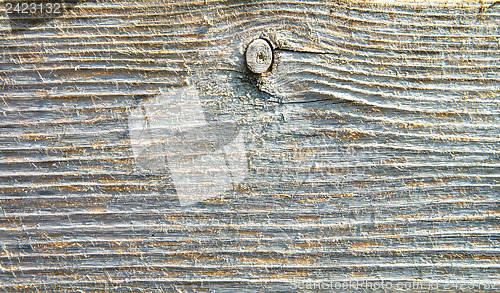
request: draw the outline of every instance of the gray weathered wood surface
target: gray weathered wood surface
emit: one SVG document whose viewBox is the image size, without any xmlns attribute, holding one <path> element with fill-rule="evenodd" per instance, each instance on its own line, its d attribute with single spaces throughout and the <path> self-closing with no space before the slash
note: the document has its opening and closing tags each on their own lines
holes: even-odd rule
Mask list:
<svg viewBox="0 0 500 293">
<path fill-rule="evenodd" d="M 8 16 L 1 14 L 0 32 L 0 291 L 80 290 L 87 291 L 111 290 L 218 291 L 292 291 L 295 280 L 366 280 L 407 281 L 418 280 L 441 283 L 480 282 L 499 286 L 500 268 L 499 218 L 500 114 L 500 6 L 486 1 L 438 1 L 431 3 L 368 1 L 105 1 L 82 2 L 61 17 L 20 32 L 11 32 Z M 137 169 L 131 147 L 127 123 L 129 112 L 141 102 L 162 92 L 191 85 L 198 88 L 208 120 L 234 119 L 244 135 L 250 173 L 236 189 L 191 206 L 179 206 L 168 173 L 144 173 Z M 245 67 L 245 47 L 258 37 L 270 40 L 274 47 L 273 70 L 261 76 L 253 74 Z"/>
</svg>

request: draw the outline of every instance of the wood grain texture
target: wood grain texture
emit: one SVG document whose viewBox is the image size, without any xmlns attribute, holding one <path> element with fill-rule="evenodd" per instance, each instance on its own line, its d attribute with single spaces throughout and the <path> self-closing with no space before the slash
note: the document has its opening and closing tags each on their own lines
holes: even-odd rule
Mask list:
<svg viewBox="0 0 500 293">
<path fill-rule="evenodd" d="M 499 174 L 500 158 L 500 31 L 500 6 L 491 1 L 436 1 L 424 3 L 408 1 L 109 1 L 82 2 L 60 17 L 14 34 L 4 13 L 0 22 L 0 291 L 129 291 L 290 292 L 297 281 L 361 280 L 403 282 L 417 280 L 439 284 L 500 284 Z M 192 206 L 179 207 L 169 174 L 140 172 L 134 162 L 127 122 L 131 109 L 161 92 L 189 86 L 197 87 L 208 120 L 217 121 L 227 118 L 236 121 L 244 134 L 250 174 L 236 189 Z M 245 47 L 257 37 L 271 41 L 275 59 L 270 73 L 254 75 L 245 66 Z"/>
</svg>

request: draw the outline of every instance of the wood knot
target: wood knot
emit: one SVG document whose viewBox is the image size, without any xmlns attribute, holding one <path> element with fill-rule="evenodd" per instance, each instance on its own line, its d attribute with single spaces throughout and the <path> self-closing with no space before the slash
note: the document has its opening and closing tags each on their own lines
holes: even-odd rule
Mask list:
<svg viewBox="0 0 500 293">
<path fill-rule="evenodd" d="M 256 39 L 249 44 L 246 50 L 246 59 L 247 67 L 254 73 L 260 74 L 268 71 L 272 64 L 273 59 L 273 55 L 271 46 L 267 40 L 261 39 Z"/>
</svg>

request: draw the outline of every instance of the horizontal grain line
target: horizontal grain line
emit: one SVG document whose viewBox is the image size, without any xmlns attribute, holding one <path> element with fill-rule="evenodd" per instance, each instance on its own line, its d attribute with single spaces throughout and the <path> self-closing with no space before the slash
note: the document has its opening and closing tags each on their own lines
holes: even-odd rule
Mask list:
<svg viewBox="0 0 500 293">
<path fill-rule="evenodd" d="M 319 58 L 315 58 L 313 53 L 309 61 L 303 54 L 298 54 L 297 58 L 287 60 L 279 59 L 277 66 L 284 66 L 295 69 L 285 75 L 292 75 L 306 73 L 310 75 L 315 74 L 341 80 L 339 77 L 345 77 L 346 81 L 350 81 L 365 84 L 379 85 L 386 87 L 392 87 L 398 80 L 408 82 L 408 85 L 403 87 L 405 89 L 413 89 L 410 82 L 419 82 L 417 89 L 421 89 L 423 82 L 443 83 L 449 81 L 476 81 L 499 82 L 500 78 L 481 76 L 477 76 L 481 74 L 484 75 L 489 73 L 493 73 L 493 71 L 481 73 L 475 71 L 474 74 L 461 73 L 458 75 L 451 72 L 449 67 L 440 67 L 440 73 L 438 74 L 428 70 L 424 73 L 405 73 L 383 74 L 373 72 L 373 68 L 363 68 L 350 66 L 349 70 L 342 66 L 337 66 L 325 62 L 332 61 Z M 376 78 L 393 79 L 390 86 L 381 82 L 372 81 L 370 82 L 354 78 L 346 78 L 349 76 L 357 76 L 359 75 L 369 78 Z M 438 87 L 433 88 L 426 87 L 425 90 L 439 89 Z M 483 69 L 478 66 L 470 69 L 478 70 Z M 464 68 L 458 68 L 459 72 L 463 72 Z M 395 63 L 389 66 L 397 66 Z M 339 73 L 335 76 L 331 73 Z M 406 65 L 402 65 L 398 68 L 404 67 Z M 382 66 L 382 64 L 377 64 L 377 66 Z M 417 67 L 423 67 L 423 64 Z M 494 69 L 500 69 L 499 67 Z"/>
<path fill-rule="evenodd" d="M 191 53 L 203 52 L 203 50 L 183 49 L 176 49 L 175 45 L 179 45 L 179 41 L 169 41 L 165 40 L 151 41 L 133 40 L 127 41 L 123 41 L 83 43 L 63 44 L 67 49 L 53 50 L 49 51 L 51 55 L 78 55 L 91 56 L 100 53 L 117 53 L 139 55 L 157 55 Z M 447 46 L 444 52 L 442 47 L 433 47 L 411 48 L 412 42 L 402 42 L 394 43 L 402 46 L 397 47 L 391 46 L 383 47 L 379 45 L 365 45 L 358 43 L 354 41 L 340 41 L 335 42 L 335 50 L 329 51 L 319 51 L 319 53 L 334 54 L 340 50 L 345 50 L 359 54 L 374 56 L 380 55 L 380 51 L 385 51 L 396 52 L 400 54 L 412 54 L 417 55 L 420 53 L 442 53 L 458 55 L 460 53 L 470 55 L 471 52 L 480 55 L 490 54 L 499 51 L 494 51 L 490 49 L 474 49 L 472 52 L 470 48 L 463 49 L 463 44 L 456 44 L 460 49 L 453 50 Z M 183 46 L 190 44 L 198 47 L 203 46 L 213 53 L 218 53 L 223 54 L 223 50 L 214 50 L 214 44 L 233 38 L 228 36 L 224 38 L 219 38 L 191 39 L 182 41 Z M 47 51 L 33 51 L 33 45 L 27 44 L 25 45 L 19 45 L 3 46 L 6 48 L 29 48 L 32 52 L 18 52 L 10 50 L 4 53 L 5 57 L 10 56 L 14 57 L 40 55 L 47 56 Z M 150 46 L 155 45 L 161 46 L 170 45 L 170 49 L 166 51 L 160 50 L 142 50 L 137 48 L 138 45 L 146 45 Z M 122 45 L 130 45 L 130 47 L 117 49 L 93 48 L 87 48 L 90 46 L 109 46 L 111 43 L 113 46 Z M 277 48 L 286 51 L 295 51 L 287 46 L 286 46 Z M 413 56 L 409 55 L 407 59 L 421 59 L 421 56 Z M 79 45 L 88 47 L 78 50 L 74 48 Z M 490 60 L 495 61 L 494 56 Z M 348 50 L 348 48 L 353 48 L 353 50 Z M 388 54 L 384 57 L 392 56 Z M 442 57 L 441 54 L 437 57 Z"/>
<path fill-rule="evenodd" d="M 222 267 L 219 265 L 212 265 L 204 264 L 201 266 L 158 264 L 136 265 L 104 265 L 98 266 L 82 265 L 71 267 L 34 267 L 22 266 L 15 269 L 7 268 L 2 269 L 7 273 L 20 272 L 27 274 L 31 273 L 68 272 L 74 272 L 123 270 L 145 270 L 149 271 L 153 269 L 172 270 L 199 271 L 209 271 L 225 269 L 226 270 L 240 270 L 244 269 L 249 270 L 257 270 L 255 269 L 286 271 L 300 270 L 302 271 L 307 270 L 316 272 L 321 271 L 355 270 L 370 271 L 396 270 L 419 269 L 431 269 L 464 270 L 468 269 L 485 270 L 496 270 L 500 269 L 500 264 L 492 263 L 472 263 L 468 264 L 458 263 L 450 263 L 448 260 L 441 263 L 394 263 L 390 264 L 380 263 L 365 264 L 367 263 L 351 264 L 321 265 L 286 265 L 280 264 L 276 265 L 270 264 L 260 264 L 228 266 Z M 127 278 L 129 283 L 131 280 Z"/>
<path fill-rule="evenodd" d="M 71 231 L 74 233 L 77 231 L 88 231 L 101 232 L 112 231 L 116 233 L 129 230 L 146 229 L 152 231 L 162 229 L 172 230 L 177 229 L 180 231 L 186 230 L 195 231 L 210 231 L 214 229 L 225 229 L 241 231 L 249 230 L 254 231 L 271 231 L 275 230 L 282 231 L 288 230 L 297 231 L 304 231 L 327 229 L 336 229 L 344 227 L 369 226 L 381 226 L 395 224 L 414 225 L 427 223 L 456 222 L 483 222 L 487 220 L 495 221 L 500 219 L 500 214 L 482 214 L 478 215 L 449 216 L 433 217 L 429 216 L 413 217 L 403 217 L 380 220 L 358 220 L 344 221 L 348 223 L 338 223 L 332 224 L 316 223 L 312 225 L 309 223 L 297 223 L 287 224 L 275 223 L 271 226 L 262 227 L 262 223 L 228 224 L 224 224 L 210 223 L 205 226 L 201 226 L 197 223 L 191 224 L 186 223 L 178 224 L 158 224 L 140 223 L 140 225 L 124 224 L 104 224 L 80 224 L 49 226 L 38 225 L 31 227 L 24 226 L 22 228 L 17 228 L 18 231 L 24 233 L 31 231 L 42 232 L 57 231 L 61 232 L 66 231 Z M 13 228 L 8 227 L 0 227 L 0 231 L 13 233 Z M 94 217 L 101 213 L 87 213 L 86 215 Z M 72 216 L 69 212 L 67 216 Z"/>
<path fill-rule="evenodd" d="M 339 83 L 344 84 L 351 83 L 356 86 L 337 86 L 340 88 L 348 88 L 357 89 L 357 87 L 369 87 L 374 91 L 364 90 L 376 94 L 381 92 L 393 98 L 404 98 L 419 101 L 443 101 L 437 98 L 433 99 L 429 98 L 425 99 L 403 95 L 389 94 L 382 92 L 400 90 L 407 92 L 431 92 L 436 95 L 436 92 L 489 92 L 493 93 L 499 91 L 500 84 L 478 85 L 465 84 L 464 81 L 500 81 L 496 79 L 480 78 L 476 78 L 470 77 L 461 79 L 457 78 L 455 81 L 463 80 L 463 83 L 439 83 L 442 81 L 452 80 L 452 77 L 437 79 L 428 79 L 433 83 L 424 83 L 426 79 L 419 80 L 413 77 L 409 78 L 405 77 L 376 75 L 367 73 L 366 79 L 359 79 L 348 77 L 351 75 L 347 71 L 342 74 L 333 75 L 334 69 L 326 66 L 313 66 L 309 64 L 303 65 L 294 64 L 296 71 L 282 74 L 276 78 L 279 81 L 284 80 L 284 84 L 291 80 L 300 81 L 309 85 L 318 84 L 326 84 L 330 85 Z M 377 77 L 384 77 L 393 81 L 376 81 Z M 353 74 L 365 75 L 362 72 L 353 71 Z M 411 79 L 415 79 L 419 82 L 410 82 Z M 290 68 L 285 63 L 284 68 Z M 296 91 L 295 94 L 300 94 L 300 91 Z M 498 101 L 492 100 L 492 102 L 498 103 Z M 263 80 L 267 80 L 264 76 Z M 324 69 L 331 69 L 329 71 Z"/>
<path fill-rule="evenodd" d="M 331 10 L 329 14 L 316 11 L 315 10 L 314 15 L 323 17 L 327 19 L 333 17 L 347 21 L 353 21 L 358 23 L 362 23 L 373 26 L 374 25 L 382 25 L 399 24 L 395 22 L 367 20 L 366 18 L 356 18 L 338 13 L 333 14 Z M 477 24 L 468 26 L 463 24 L 450 24 L 446 25 L 440 23 L 422 24 L 422 22 L 415 22 L 413 23 L 408 23 L 407 26 L 416 27 L 424 27 L 428 28 L 433 26 L 437 28 L 468 28 L 473 27 L 477 29 Z M 91 16 L 83 15 L 72 15 L 72 19 L 86 18 L 90 17 L 94 18 L 99 17 L 107 17 L 123 18 L 127 15 L 129 17 L 131 14 L 121 14 L 110 15 L 109 12 L 105 15 L 99 15 L 95 14 Z M 287 13 L 293 16 L 299 15 L 303 11 L 304 7 L 298 7 L 295 9 L 290 9 L 277 8 L 282 18 L 284 13 Z M 136 13 L 132 15 L 141 19 L 146 16 L 165 16 L 167 15 L 171 16 L 179 13 Z M 244 7 L 250 10 L 249 6 L 259 7 L 263 3 L 274 3 L 272 2 L 263 2 L 259 3 L 232 5 L 226 7 L 226 11 L 229 8 Z M 237 15 L 241 20 L 240 16 L 253 15 L 257 13 L 261 14 L 268 11 L 269 7 L 263 10 L 254 9 L 249 12 L 242 12 Z M 227 14 L 221 17 L 216 18 L 215 22 L 221 22 L 228 19 L 230 17 L 234 17 L 234 14 Z M 217 9 L 217 7 L 198 10 L 199 12 L 204 11 L 206 12 Z M 446 17 L 451 15 L 442 14 Z M 143 26 L 141 25 L 134 24 L 137 26 Z M 323 3 L 316 3 L 322 5 Z M 488 15 L 492 17 L 492 14 Z M 114 26 L 108 26 L 112 28 Z"/>
<path fill-rule="evenodd" d="M 429 75 L 429 72 L 417 74 L 410 73 L 396 74 L 382 74 L 369 71 L 371 68 L 354 68 L 348 70 L 341 66 L 333 66 L 326 63 L 318 64 L 318 61 L 331 61 L 336 60 L 340 63 L 349 59 L 330 56 L 330 60 L 318 59 L 307 61 L 305 54 L 297 53 L 297 58 L 288 60 L 280 60 L 280 65 L 291 65 L 295 67 L 299 66 L 310 69 L 317 68 L 323 69 L 326 73 L 335 72 L 342 73 L 346 76 L 357 75 L 361 75 L 366 77 L 391 78 L 403 81 L 430 81 L 434 82 L 453 81 L 500 81 L 500 78 L 475 76 L 462 72 L 465 70 L 470 69 L 475 75 L 492 73 L 490 72 L 478 73 L 477 70 L 482 70 L 486 69 L 491 70 L 496 69 L 500 69 L 500 66 L 453 66 L 449 65 L 445 66 L 432 66 L 421 64 L 386 64 L 365 62 L 358 60 L 348 60 L 353 63 L 381 66 L 398 66 L 401 71 L 401 67 L 416 67 L 421 68 L 425 67 L 428 72 L 431 69 L 440 70 L 440 74 Z M 96 72 L 101 71 L 112 72 L 116 70 L 120 71 L 125 70 L 131 74 L 148 73 L 161 73 L 170 74 L 177 70 L 174 68 L 162 67 L 155 65 L 153 67 L 121 66 L 80 66 L 76 68 L 72 66 L 44 67 L 40 67 L 31 69 L 21 68 L 14 68 L 10 70 L 0 71 L 0 74 L 25 73 L 44 73 L 49 72 L 54 75 L 61 71 L 70 71 L 78 77 L 78 72 L 87 71 L 92 71 Z M 306 53 L 313 58 L 318 54 L 315 53 Z M 460 71 L 460 75 L 453 74 L 452 70 Z M 298 74 L 303 71 L 297 71 L 287 74 Z M 308 73 L 314 73 L 319 74 L 315 71 L 304 71 Z M 363 80 L 351 79 L 349 80 L 361 82 Z M 405 86 L 404 89 L 409 89 L 409 86 Z M 134 83 L 134 80 L 129 81 Z"/>
<path fill-rule="evenodd" d="M 0 153 L 11 153 L 32 152 L 36 154 L 44 153 L 68 151 L 89 150 L 103 151 L 104 150 L 114 151 L 122 149 L 131 149 L 130 144 L 125 144 L 117 143 L 115 144 L 78 145 L 76 145 L 69 147 L 62 146 L 56 147 L 52 146 L 34 147 L 11 147 L 13 148 L 0 147 Z M 495 155 L 500 154 L 500 151 L 495 151 L 493 148 L 488 151 L 483 151 L 464 149 L 449 150 L 425 148 L 420 145 L 408 146 L 399 146 L 391 144 L 372 143 L 362 144 L 352 143 L 351 146 L 355 148 L 372 149 L 381 149 L 402 150 L 415 153 L 455 154 L 480 155 Z M 331 145 L 319 145 L 318 149 L 326 149 L 331 148 Z M 130 157 L 118 157 L 121 158 L 132 158 Z"/>
<path fill-rule="evenodd" d="M 0 289 L 13 290 L 19 290 L 19 288 L 30 289 L 37 289 L 45 290 L 54 288 L 60 290 L 64 290 L 69 287 L 69 290 L 74 290 L 76 286 L 85 289 L 85 286 L 90 290 L 98 290 L 101 288 L 95 286 L 104 286 L 102 290 L 108 290 L 113 289 L 119 291 L 123 289 L 123 284 L 130 288 L 135 284 L 143 284 L 148 286 L 165 284 L 178 285 L 214 286 L 221 285 L 232 285 L 232 288 L 239 288 L 246 285 L 253 291 L 260 286 L 264 286 L 264 288 L 275 288 L 270 285 L 280 285 L 287 286 L 286 291 L 295 286 L 306 287 L 308 283 L 312 287 L 316 286 L 321 287 L 321 284 L 338 284 L 354 282 L 358 281 L 361 285 L 365 282 L 371 284 L 384 282 L 403 285 L 411 282 L 415 282 L 415 278 L 409 278 L 397 277 L 389 278 L 380 276 L 367 278 L 317 278 L 311 279 L 283 277 L 266 278 L 256 276 L 252 278 L 228 277 L 213 277 L 213 275 L 202 277 L 200 276 L 180 278 L 173 277 L 169 278 L 156 276 L 146 277 L 119 277 L 111 276 L 103 281 L 102 276 L 93 280 L 92 275 L 87 275 L 75 280 L 70 277 L 63 279 L 58 275 L 58 279 L 54 281 L 49 281 L 45 280 L 41 281 L 28 278 L 21 279 L 0 285 Z M 463 284 L 471 284 L 473 287 L 479 285 L 473 280 L 469 282 L 470 278 L 463 277 L 456 280 L 447 280 L 440 278 L 433 282 L 433 287 L 436 283 L 439 287 L 445 287 L 454 288 L 459 287 Z M 500 287 L 500 282 L 492 281 L 490 277 L 474 278 L 489 288 L 496 288 Z M 350 271 L 356 270 L 356 267 L 351 267 Z M 371 271 L 376 271 L 374 267 Z M 112 286 L 120 286 L 115 288 Z"/>
<path fill-rule="evenodd" d="M 247 236 L 235 239 L 218 239 L 218 240 L 203 238 L 181 238 L 177 237 L 169 239 L 153 238 L 94 238 L 87 240 L 83 240 L 75 239 L 59 241 L 50 241 L 30 240 L 29 247 L 35 249 L 43 249 L 47 247 L 72 247 L 70 246 L 85 247 L 91 244 L 96 248 L 105 247 L 112 249 L 112 247 L 127 247 L 139 245 L 149 245 L 153 244 L 159 246 L 184 246 L 195 241 L 200 244 L 209 245 L 213 242 L 220 243 L 232 243 L 236 240 L 249 243 L 257 242 L 270 243 L 279 242 L 284 239 L 277 237 L 271 238 L 267 236 L 256 235 L 252 238 Z M 455 241 L 470 238 L 479 239 L 492 237 L 496 238 L 500 236 L 498 231 L 485 230 L 481 231 L 477 230 L 458 231 L 454 228 L 450 228 L 449 232 L 432 232 L 425 230 L 418 232 L 407 233 L 407 232 L 397 234 L 393 231 L 384 233 L 376 232 L 363 236 L 355 236 L 345 235 L 332 237 L 323 235 L 321 239 L 309 237 L 302 237 L 296 240 L 300 243 L 316 243 L 325 245 L 325 246 L 339 243 L 352 242 L 380 242 L 382 246 L 384 241 L 399 240 L 410 240 L 415 239 L 426 242 L 430 239 L 435 240 L 444 240 Z M 8 255 L 21 249 L 18 241 L 11 244 L 6 244 L 4 253 Z"/>
<path fill-rule="evenodd" d="M 113 18 L 130 20 L 131 15 L 141 21 L 145 17 L 155 17 L 167 16 L 172 17 L 183 12 L 174 12 L 163 13 L 155 12 L 129 12 L 126 14 L 111 14 L 108 10 L 106 14 L 98 14 L 84 15 L 72 14 L 70 18 L 66 16 L 60 17 L 60 22 L 67 20 L 73 20 L 94 18 Z M 364 18 L 354 17 L 340 13 L 323 13 L 319 11 L 310 11 L 313 15 L 322 17 L 328 20 L 334 17 L 346 21 L 360 23 L 370 26 L 376 25 L 381 26 L 395 25 L 400 23 L 394 21 L 385 21 L 380 18 L 374 18 L 371 20 Z M 482 28 L 494 28 L 494 26 L 478 26 L 477 23 L 469 25 L 465 24 L 458 24 L 450 22 L 450 24 L 436 23 L 426 23 L 418 22 L 406 23 L 404 27 L 412 27 L 414 30 L 420 28 L 451 28 L 455 29 Z M 260 3 L 247 3 L 243 4 L 226 6 L 224 10 L 229 10 L 229 8 L 237 8 L 237 6 L 246 8 L 249 11 L 240 12 L 236 15 L 240 20 L 246 16 L 249 18 L 257 13 L 261 15 L 269 11 L 269 6 L 265 9 L 251 9 L 251 5 L 260 8 Z M 297 7 L 296 9 L 276 7 L 274 14 L 279 14 L 282 18 L 285 14 L 296 17 L 303 11 L 304 7 Z M 217 23 L 230 20 L 228 18 L 235 18 L 234 14 L 227 13 L 210 21 Z M 201 19 L 197 21 L 174 23 L 169 23 L 168 26 L 175 26 L 187 24 L 196 25 Z M 160 24 L 162 22 L 138 24 L 132 22 L 131 27 L 141 27 Z M 218 7 L 213 7 L 201 10 L 197 12 L 205 11 L 204 12 L 215 11 L 219 12 Z M 91 26 L 80 25 L 72 28 L 91 28 Z M 116 28 L 116 25 L 101 25 L 105 28 Z M 33 28 L 33 30 L 45 30 L 48 28 Z M 489 16 L 498 16 L 498 14 L 489 14 Z M 98 6 L 95 8 L 107 9 Z M 450 15 L 443 14 L 441 15 L 449 17 Z M 416 14 L 409 14 L 412 16 L 416 16 Z M 137 8 L 134 5 L 130 8 Z M 61 28 L 66 28 L 66 26 L 61 26 Z M 8 32 L 6 29 L 2 32 Z M 266 2 L 271 4 L 274 2 Z M 190 14 L 190 11 L 185 12 Z M 426 15 L 427 19 L 430 16 Z"/>
<path fill-rule="evenodd" d="M 158 89 L 150 90 L 144 90 L 124 92 L 105 92 L 89 91 L 84 93 L 72 91 L 65 91 L 57 93 L 47 91 L 42 93 L 36 92 L 32 93 L 35 95 L 25 95 L 29 92 L 25 88 L 23 92 L 10 91 L 2 96 L 2 101 L 8 101 L 15 100 L 13 101 L 26 100 L 41 100 L 39 99 L 59 100 L 84 99 L 89 102 L 92 102 L 92 99 L 102 99 L 104 98 L 113 99 L 113 103 L 119 97 L 124 99 L 131 98 L 135 96 L 155 96 L 159 94 Z M 188 85 L 185 81 L 181 80 L 179 83 L 171 84 L 170 88 L 177 88 Z M 8 104 L 4 107 L 8 108 Z"/>
<path fill-rule="evenodd" d="M 333 85 L 327 82 L 323 81 L 312 80 L 311 83 L 316 83 L 331 90 L 323 90 L 314 88 L 307 91 L 308 96 L 315 94 L 325 97 L 330 97 L 333 99 L 337 99 L 363 105 L 375 107 L 379 109 L 384 109 L 409 113 L 423 114 L 432 116 L 435 115 L 444 115 L 449 116 L 460 115 L 469 116 L 467 115 L 482 116 L 496 116 L 500 113 L 488 112 L 472 112 L 465 110 L 432 110 L 428 108 L 420 108 L 410 107 L 410 105 L 403 105 L 389 104 L 388 101 L 397 101 L 402 96 L 380 92 L 375 92 L 365 89 L 360 89 L 355 87 L 339 84 Z M 275 89 L 279 88 L 279 84 L 274 83 L 270 89 L 266 84 L 261 88 L 263 91 L 279 98 L 282 104 L 292 103 L 298 100 L 303 100 L 305 99 L 295 92 L 276 91 Z M 371 101 L 362 97 L 367 96 L 374 96 L 388 99 L 384 102 Z M 339 90 L 356 93 L 356 95 L 339 92 Z"/>
<path fill-rule="evenodd" d="M 442 162 L 436 161 L 424 163 L 423 162 L 385 163 L 378 162 L 376 163 L 359 163 L 347 166 L 341 162 L 337 164 L 331 163 L 323 167 L 314 167 L 318 170 L 324 169 L 324 170 L 340 168 L 347 170 L 350 169 L 365 168 L 369 169 L 380 168 L 395 168 L 408 170 L 413 169 L 422 171 L 426 168 L 433 169 L 441 168 L 452 169 L 461 169 L 482 168 L 491 169 L 500 167 L 500 163 L 488 162 L 478 162 L 473 165 L 463 162 L 455 162 L 451 163 L 447 160 L 443 160 Z M 0 164 L 5 166 L 9 165 L 26 164 L 33 166 L 33 164 L 51 164 L 67 162 L 90 162 L 95 161 L 99 162 L 112 161 L 121 161 L 129 163 L 133 167 L 134 156 L 104 156 L 100 155 L 89 157 L 65 157 L 45 159 L 30 159 L 32 160 L 21 159 L 14 161 L 8 159 L 4 161 L 0 160 Z M 32 171 L 24 173 L 0 173 L 0 177 L 14 178 L 24 176 L 57 176 L 58 172 L 37 172 Z M 498 175 L 490 174 L 475 174 L 473 178 L 496 178 Z M 0 184 L 0 188 L 26 188 L 26 185 L 10 185 Z M 83 175 L 93 174 L 95 171 L 82 170 L 80 174 Z M 129 174 L 130 172 L 113 171 L 111 174 Z M 414 177 L 407 177 L 416 179 L 429 178 L 426 176 L 419 177 L 416 173 Z M 69 171 L 60 174 L 76 174 L 76 171 Z M 455 179 L 462 178 L 463 175 L 455 174 Z M 401 180 L 405 178 L 397 176 L 394 180 Z M 91 184 L 91 182 L 82 182 L 81 184 Z M 446 176 L 437 176 L 437 178 L 446 178 Z M 390 178 L 380 177 L 388 181 Z M 58 185 L 50 185 L 49 186 L 55 187 Z M 378 182 L 379 180 L 372 180 Z"/>
<path fill-rule="evenodd" d="M 202 251 L 185 250 L 149 252 L 137 251 L 132 251 L 116 252 L 112 251 L 101 252 L 79 253 L 44 253 L 10 252 L 6 255 L 0 255 L 0 259 L 7 263 L 8 260 L 14 259 L 25 262 L 29 259 L 34 259 L 40 263 L 44 260 L 56 259 L 59 260 L 92 259 L 97 259 L 123 257 L 181 257 L 192 258 L 212 256 L 217 255 L 244 257 L 252 257 L 252 259 L 257 259 L 270 256 L 286 256 L 291 264 L 294 262 L 294 257 L 310 257 L 314 256 L 316 258 L 332 256 L 343 258 L 361 258 L 369 256 L 376 257 L 384 257 L 389 258 L 404 255 L 404 257 L 419 256 L 426 256 L 431 255 L 436 256 L 452 254 L 461 254 L 456 258 L 468 256 L 473 257 L 479 255 L 493 258 L 500 255 L 500 249 L 496 248 L 417 248 L 410 249 L 405 247 L 397 248 L 382 244 L 374 245 L 370 248 L 348 248 L 344 250 L 336 250 L 326 249 L 328 245 L 317 244 L 318 239 L 314 239 L 312 243 L 325 248 L 321 249 L 316 247 L 311 249 L 300 248 L 285 250 L 273 249 L 275 250 L 260 250 L 257 252 L 250 250 L 233 250 L 229 249 Z M 289 244 L 301 244 L 308 245 L 306 241 L 298 241 Z M 245 245 L 235 239 L 234 243 L 240 246 Z M 232 271 L 235 268 L 225 268 Z M 5 269 L 9 270 L 8 266 L 4 266 Z"/>
<path fill-rule="evenodd" d="M 417 37 L 424 36 L 427 38 L 431 37 L 428 32 L 424 34 L 419 35 L 403 33 L 391 33 L 367 29 L 363 30 L 354 28 L 356 30 L 374 35 L 384 35 L 385 37 L 380 39 L 381 42 L 388 42 L 386 37 L 389 35 L 396 37 L 406 36 L 407 37 Z M 438 38 L 445 37 L 449 39 L 454 38 L 472 38 L 476 39 L 479 38 L 494 39 L 496 36 L 489 33 L 482 35 L 459 35 L 461 34 L 453 35 L 435 35 L 434 37 Z M 293 10 L 291 11 L 286 11 L 291 15 L 287 16 L 281 15 L 279 17 L 273 15 L 269 21 L 271 23 L 276 19 L 282 20 L 288 18 L 292 19 L 297 16 L 297 11 Z M 100 38 L 104 37 L 112 38 L 139 38 L 144 37 L 144 35 L 136 36 L 127 36 L 122 34 L 118 35 L 101 35 L 95 36 Z M 418 41 L 399 42 L 392 40 L 393 44 L 412 45 L 419 44 Z M 399 50 L 418 50 L 423 52 L 429 50 L 433 52 L 436 49 L 430 49 L 428 47 L 417 49 L 408 49 L 399 48 Z M 46 38 L 50 40 L 54 40 L 54 38 L 59 38 L 64 39 L 69 37 L 76 38 L 80 36 L 64 36 L 60 37 L 54 36 L 47 36 Z M 197 43 L 211 42 L 215 41 L 215 39 L 203 39 L 203 41 L 198 40 Z M 337 25 L 337 27 L 344 27 L 344 29 L 352 31 L 353 28 L 345 25 Z M 380 47 L 369 45 L 364 45 L 365 49 L 370 47 L 373 49 L 380 49 Z M 231 27 L 220 27 L 221 32 L 231 30 Z M 462 48 L 463 44 L 456 41 L 455 45 L 457 49 Z M 29 47 L 32 45 L 26 44 L 22 45 L 18 44 L 19 45 L 10 45 L 19 48 L 26 46 Z M 149 28 L 157 26 L 159 24 L 143 24 Z M 247 21 L 240 21 L 237 26 L 241 26 L 249 22 Z M 164 34 L 152 35 L 151 34 L 147 37 L 158 36 L 165 36 Z M 429 45 L 429 41 L 422 41 L 421 44 Z M 122 42 L 114 40 L 113 44 L 121 44 Z M 144 41 L 136 41 L 136 43 L 143 44 Z M 186 40 L 182 43 L 190 42 L 193 40 Z M 451 50 L 448 43 L 447 51 Z M 219 42 L 223 39 L 227 37 L 217 39 Z M 232 26 L 237 25 L 233 22 L 231 22 Z M 40 41 L 41 37 L 37 37 L 38 42 Z M 361 46 L 361 41 L 356 45 Z M 319 33 L 325 30 L 319 29 Z M 212 31 L 212 35 L 218 33 Z M 492 42 L 489 46 L 496 44 Z M 441 44 L 443 43 L 437 42 L 435 44 Z M 76 27 L 70 27 L 74 30 Z M 96 43 L 100 45 L 105 43 Z M 492 52 L 487 50 L 483 52 Z M 326 26 L 329 22 L 325 22 Z M 22 40 L 26 40 L 25 36 Z M 95 41 L 94 43 L 89 43 L 96 45 Z M 113 25 L 109 28 L 115 27 Z M 51 44 L 48 42 L 47 46 Z M 350 43 L 351 46 L 355 44 Z M 468 52 L 464 50 L 463 53 Z M 85 27 L 81 28 L 85 30 Z M 123 30 L 123 27 L 119 28 Z M 353 36 L 349 37 L 353 39 Z M 372 41 L 376 41 L 374 38 Z"/>
</svg>

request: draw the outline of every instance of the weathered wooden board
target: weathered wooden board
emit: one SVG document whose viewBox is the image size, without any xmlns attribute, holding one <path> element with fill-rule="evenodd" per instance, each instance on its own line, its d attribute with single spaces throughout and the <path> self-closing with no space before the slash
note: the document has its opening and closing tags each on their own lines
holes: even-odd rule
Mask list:
<svg viewBox="0 0 500 293">
<path fill-rule="evenodd" d="M 461 291 L 454 286 L 467 284 L 463 291 L 500 291 L 499 167 L 500 163 L 500 6 L 491 1 L 439 1 L 421 3 L 410 1 L 128 1 L 102 0 L 79 3 L 60 16 L 44 23 L 13 31 L 4 4 L 0 24 L 0 283 L 1 291 L 69 291 L 76 290 L 253 292 L 315 290 L 333 281 L 357 281 L 432 284 L 442 290 Z M 192 205 L 180 205 L 170 170 L 144 171 L 136 162 L 129 129 L 131 113 L 160 97 L 188 88 L 196 91 L 208 122 L 234 121 L 243 137 L 248 169 L 242 182 L 225 192 Z M 251 73 L 245 66 L 245 48 L 255 38 L 266 38 L 273 46 L 274 62 L 270 71 L 261 75 Z M 214 127 L 202 132 L 209 139 Z M 429 291 L 424 286 L 410 291 Z"/>
</svg>

